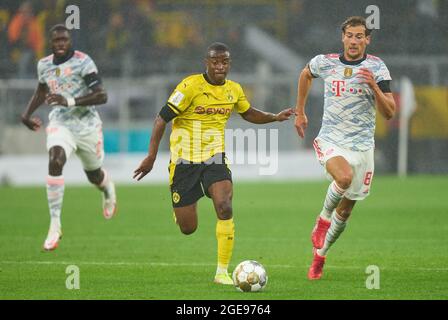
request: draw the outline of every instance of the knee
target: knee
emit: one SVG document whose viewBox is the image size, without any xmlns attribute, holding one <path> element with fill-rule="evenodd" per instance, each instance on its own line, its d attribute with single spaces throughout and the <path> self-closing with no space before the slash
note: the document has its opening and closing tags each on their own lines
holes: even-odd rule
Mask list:
<svg viewBox="0 0 448 320">
<path fill-rule="evenodd" d="M 344 189 L 348 189 L 350 186 L 352 182 L 353 176 L 352 172 L 347 172 L 335 178 L 336 183 L 340 188 Z"/>
<path fill-rule="evenodd" d="M 232 206 L 230 201 L 223 201 L 217 204 L 217 214 L 219 219 L 222 220 L 227 220 L 232 218 Z"/>
<path fill-rule="evenodd" d="M 102 181 L 101 177 L 98 173 L 98 175 L 87 175 L 89 182 L 95 185 L 100 185 Z"/>
<path fill-rule="evenodd" d="M 195 224 L 179 224 L 180 229 L 183 234 L 188 235 L 189 235 L 195 232 L 197 228 L 197 225 Z"/>
<path fill-rule="evenodd" d="M 65 163 L 65 159 L 63 156 L 59 155 L 50 155 L 49 164 L 51 170 L 54 171 L 62 171 L 63 167 Z"/>
</svg>

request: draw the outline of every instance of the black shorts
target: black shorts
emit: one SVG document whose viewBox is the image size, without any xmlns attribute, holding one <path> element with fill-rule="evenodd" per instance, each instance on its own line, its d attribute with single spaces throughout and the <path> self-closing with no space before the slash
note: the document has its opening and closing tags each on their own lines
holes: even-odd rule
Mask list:
<svg viewBox="0 0 448 320">
<path fill-rule="evenodd" d="M 173 207 L 182 207 L 190 205 L 196 202 L 205 195 L 209 198 L 208 189 L 213 183 L 220 181 L 227 180 L 232 181 L 231 172 L 227 165 L 224 153 L 219 153 L 203 163 L 194 163 L 181 159 L 175 163 L 170 162 L 169 168 L 170 178 L 170 186 L 172 203 Z"/>
</svg>

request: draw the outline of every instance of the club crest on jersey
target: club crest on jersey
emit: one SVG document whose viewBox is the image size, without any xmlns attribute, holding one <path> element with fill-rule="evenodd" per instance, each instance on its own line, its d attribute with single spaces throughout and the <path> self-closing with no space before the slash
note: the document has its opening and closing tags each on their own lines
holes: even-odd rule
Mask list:
<svg viewBox="0 0 448 320">
<path fill-rule="evenodd" d="M 56 67 L 55 74 L 58 78 L 59 77 L 61 73 L 61 71 L 59 67 L 57 69 Z"/>
<path fill-rule="evenodd" d="M 345 68 L 344 71 L 344 75 L 346 78 L 350 78 L 351 77 L 353 73 L 353 69 L 351 68 Z"/>
<path fill-rule="evenodd" d="M 233 97 L 231 91 L 227 91 L 227 98 L 229 102 L 233 100 Z"/>
</svg>

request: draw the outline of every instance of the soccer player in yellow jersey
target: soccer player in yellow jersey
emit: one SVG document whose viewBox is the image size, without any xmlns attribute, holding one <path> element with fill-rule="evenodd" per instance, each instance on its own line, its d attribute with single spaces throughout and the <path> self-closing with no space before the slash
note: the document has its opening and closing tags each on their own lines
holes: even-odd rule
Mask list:
<svg viewBox="0 0 448 320">
<path fill-rule="evenodd" d="M 247 100 L 240 84 L 226 79 L 231 63 L 230 51 L 226 45 L 221 43 L 215 43 L 208 47 L 205 62 L 206 70 L 205 74 L 195 74 L 184 79 L 176 88 L 155 120 L 149 147 L 149 153 L 134 173 L 134 178 L 140 180 L 152 170 L 160 142 L 168 122 L 173 120 L 170 142 L 171 157 L 169 167 L 172 203 L 177 224 L 185 235 L 191 234 L 197 229 L 197 202 L 204 194 L 212 199 L 217 215 L 216 235 L 218 244 L 218 264 L 214 282 L 221 284 L 234 284 L 227 270 L 232 255 L 234 240 L 234 228 L 232 208 L 232 198 L 233 192 L 231 172 L 226 163 L 224 143 L 224 130 L 231 113 L 234 109 L 247 121 L 257 124 L 288 120 L 295 112 L 291 109 L 286 109 L 277 114 L 268 113 L 253 108 Z"/>
</svg>

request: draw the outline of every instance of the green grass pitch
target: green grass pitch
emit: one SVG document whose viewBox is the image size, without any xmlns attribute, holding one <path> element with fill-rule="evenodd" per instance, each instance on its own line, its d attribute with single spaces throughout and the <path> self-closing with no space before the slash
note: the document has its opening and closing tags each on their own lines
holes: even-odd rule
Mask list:
<svg viewBox="0 0 448 320">
<path fill-rule="evenodd" d="M 448 201 L 448 178 L 443 177 L 415 177 L 402 180 L 391 177 L 376 177 L 369 198 L 357 204 L 347 228 L 338 241 L 329 252 L 323 278 L 319 281 L 310 281 L 305 277 L 312 257 L 310 235 L 316 216 L 321 208 L 328 182 L 242 183 L 235 179 L 233 208 L 236 230 L 235 246 L 231 264 L 231 270 L 242 260 L 253 259 L 262 263 L 267 269 L 269 280 L 264 292 L 256 293 L 239 293 L 231 286 L 219 286 L 212 282 L 216 266 L 215 214 L 210 200 L 204 197 L 199 203 L 199 228 L 193 235 L 183 236 L 173 221 L 168 186 L 118 186 L 119 215 L 107 222 L 101 215 L 101 194 L 92 187 L 77 187 L 66 185 L 62 220 L 64 236 L 57 251 L 47 253 L 40 250 L 47 231 L 49 219 L 45 187 L 27 188 L 0 188 L 0 299 L 217 299 L 448 299 Z M 80 268 L 80 290 L 66 289 L 66 268 L 70 264 Z M 366 289 L 366 267 L 374 264 L 380 269 L 380 289 Z"/>
</svg>

